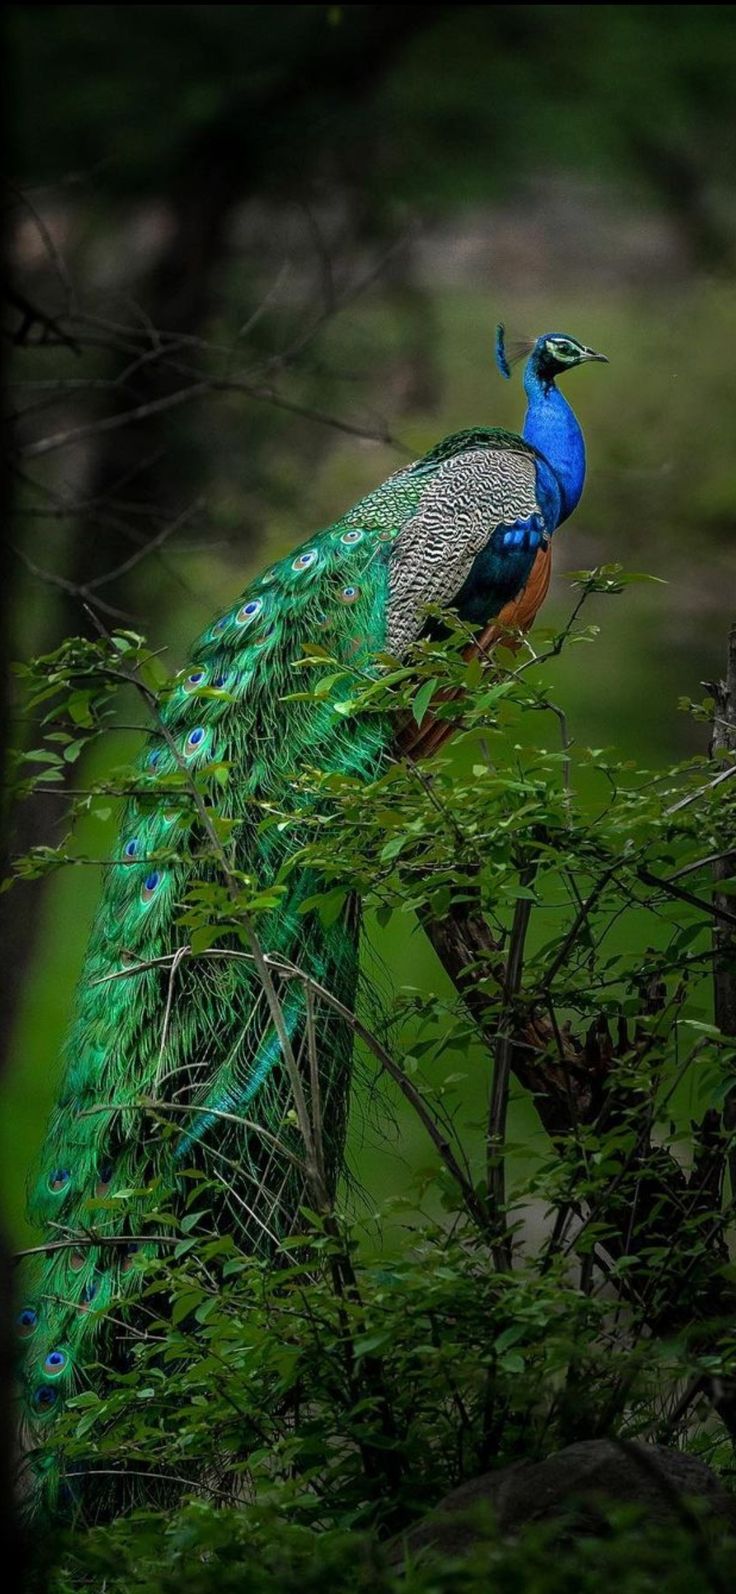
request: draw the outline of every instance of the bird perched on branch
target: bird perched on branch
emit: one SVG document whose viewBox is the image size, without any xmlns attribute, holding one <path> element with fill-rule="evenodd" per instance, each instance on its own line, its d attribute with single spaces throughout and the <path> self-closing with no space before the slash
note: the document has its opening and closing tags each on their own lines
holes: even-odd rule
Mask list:
<svg viewBox="0 0 736 1594">
<path fill-rule="evenodd" d="M 340 1170 L 349 1089 L 352 1031 L 343 1011 L 353 1007 L 357 975 L 358 907 L 350 901 L 331 925 L 305 907 L 320 883 L 299 861 L 300 824 L 263 823 L 264 811 L 300 811 L 299 774 L 306 767 L 359 781 L 373 779 L 392 750 L 392 730 L 378 716 L 347 717 L 336 710 L 336 692 L 295 698 L 302 681 L 293 665 L 316 640 L 347 663 L 382 652 L 401 658 L 427 627 L 426 605 L 451 606 L 486 644 L 506 628 L 529 627 L 548 587 L 551 534 L 575 509 L 584 486 L 585 454 L 582 431 L 556 380 L 578 365 L 606 358 L 569 336 L 551 332 L 533 342 L 523 373 L 528 406 L 522 434 L 483 427 L 450 435 L 264 573 L 202 635 L 176 688 L 167 694 L 126 810 L 82 974 L 58 1098 L 51 1119 L 30 1211 L 50 1245 L 26 1276 L 17 1330 L 24 1341 L 23 1373 L 34 1505 L 51 1511 L 70 1488 L 54 1437 L 55 1421 L 70 1393 L 104 1385 L 105 1371 L 126 1366 L 125 1323 L 145 1259 L 157 1254 L 155 1211 L 183 1214 L 193 1172 L 210 1180 L 209 1224 L 264 1254 L 274 1254 L 315 1182 L 330 1197 Z M 177 922 L 182 904 L 203 879 L 226 894 L 247 878 L 262 895 L 257 929 L 189 948 Z M 94 1519 L 122 1500 L 117 1481 L 91 1471 L 74 1493 L 80 1510 Z M 448 726 L 439 723 L 410 750 L 431 752 Z M 501 327 L 495 352 L 503 375 L 511 375 Z M 191 774 L 194 802 L 181 785 Z"/>
</svg>

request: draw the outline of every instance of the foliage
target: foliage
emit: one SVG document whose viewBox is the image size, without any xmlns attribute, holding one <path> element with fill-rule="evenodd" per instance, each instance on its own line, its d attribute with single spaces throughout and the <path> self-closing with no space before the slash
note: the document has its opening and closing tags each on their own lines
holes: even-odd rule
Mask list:
<svg viewBox="0 0 736 1594">
<path fill-rule="evenodd" d="M 74 1497 L 89 1470 L 125 1470 L 134 1507 L 141 1475 L 157 1481 L 161 1509 L 119 1518 L 111 1529 L 72 1533 L 58 1551 L 54 1587 L 65 1593 L 94 1577 L 112 1589 L 311 1586 L 392 1587 L 377 1547 L 460 1481 L 510 1461 L 541 1456 L 572 1440 L 614 1433 L 686 1442 L 727 1471 L 734 1420 L 734 1275 L 725 1242 L 733 1210 L 723 1193 L 735 1044 L 714 1022 L 710 984 L 735 921 L 723 868 L 714 899 L 710 870 L 732 847 L 734 798 L 729 771 L 701 758 L 654 776 L 604 750 L 576 747 L 563 708 L 549 697 L 543 665 L 564 647 L 586 648 L 596 637 L 581 615 L 590 595 L 617 595 L 635 578 L 611 566 L 575 575 L 575 607 L 565 630 L 524 642 L 521 654 L 467 655 L 469 638 L 452 615 L 434 616 L 435 634 L 417 645 L 408 666 L 382 655 L 371 670 L 349 670 L 316 641 L 305 651 L 293 693 L 331 699 L 339 716 L 392 714 L 405 730 L 451 718 L 470 758 L 420 764 L 401 756 L 368 785 L 307 768 L 298 776 L 293 812 L 263 807 L 261 824 L 301 827 L 301 855 L 323 884 L 304 909 L 331 918 L 354 888 L 373 897 L 379 917 L 418 914 L 456 983 L 457 1001 L 404 989 L 380 1020 L 351 1016 L 383 1113 L 392 1091 L 404 1096 L 427 1136 L 426 1168 L 401 1203 L 407 1243 L 394 1258 L 365 1241 L 348 1187 L 332 1208 L 317 1177 L 299 1236 L 282 1243 L 275 1267 L 246 1255 L 215 1225 L 216 1195 L 194 1168 L 181 1171 L 189 1190 L 185 1218 L 174 1221 L 156 1188 L 147 1193 L 158 1255 L 137 1258 L 140 1292 L 120 1308 L 130 1329 L 130 1365 L 100 1392 L 82 1388 L 53 1429 Z M 24 671 L 34 712 L 43 714 L 44 743 L 25 755 L 25 790 L 53 783 L 62 763 L 116 723 L 118 689 L 136 694 L 153 713 L 168 690 L 160 662 L 134 633 L 69 643 Z M 412 1573 L 404 1588 L 475 1589 L 493 1572 L 499 1589 L 589 1589 L 603 1568 L 633 1590 L 655 1587 L 654 1543 L 626 1519 L 601 1544 L 551 1559 L 542 1533 L 508 1548 L 492 1538 L 463 1569 Z M 231 948 L 235 912 L 255 926 L 283 884 L 238 879 L 225 836 L 204 833 L 201 857 L 227 874 L 227 893 L 208 877 L 180 906 L 196 957 Z M 507 1113 L 512 1076 L 531 1092 L 550 1141 L 532 1164 L 509 1139 Z M 479 1032 L 494 1062 L 482 1121 L 467 1121 L 469 1047 Z M 198 802 L 229 773 L 223 768 L 153 778 L 145 800 L 170 797 L 172 780 Z M 130 791 L 131 773 L 122 771 L 73 796 L 71 820 Z M 672 1589 L 719 1586 L 688 1542 L 673 1560 Z M 72 838 L 19 860 L 18 874 L 51 869 L 76 856 Z M 169 1135 L 172 1126 L 153 1099 L 138 1104 Z M 410 1055 L 401 1045 L 408 1012 L 415 1037 Z M 280 988 L 299 971 L 274 969 Z"/>
<path fill-rule="evenodd" d="M 683 1529 L 652 1526 L 634 1509 L 610 1513 L 598 1533 L 582 1540 L 561 1536 L 559 1526 L 533 1528 L 514 1542 L 500 1542 L 490 1520 L 478 1517 L 476 1545 L 463 1557 L 420 1558 L 393 1565 L 375 1541 L 350 1529 L 314 1531 L 286 1520 L 275 1508 L 217 1510 L 199 1501 L 164 1520 L 152 1513 L 91 1532 L 84 1542 L 72 1541 L 53 1589 L 66 1594 L 91 1581 L 115 1594 L 245 1594 L 317 1594 L 326 1587 L 338 1594 L 486 1594 L 491 1587 L 495 1594 L 597 1594 L 600 1589 L 616 1589 L 628 1594 L 711 1594 L 729 1589 L 734 1545 L 726 1543 L 705 1553 L 702 1538 Z"/>
</svg>

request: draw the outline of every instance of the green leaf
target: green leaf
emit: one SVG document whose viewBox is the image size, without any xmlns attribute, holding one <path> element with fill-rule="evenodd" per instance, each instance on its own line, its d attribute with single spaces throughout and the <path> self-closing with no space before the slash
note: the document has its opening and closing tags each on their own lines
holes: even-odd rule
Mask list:
<svg viewBox="0 0 736 1594">
<path fill-rule="evenodd" d="M 316 893 L 305 899 L 299 906 L 299 913 L 303 915 L 316 909 L 323 927 L 327 928 L 337 920 L 349 895 L 348 889 L 344 886 L 336 886 L 330 890 L 320 893 Z"/>
<path fill-rule="evenodd" d="M 204 1292 L 200 1290 L 184 1293 L 175 1300 L 172 1311 L 171 1320 L 172 1324 L 175 1328 L 187 1317 L 194 1312 L 201 1303 L 204 1297 Z"/>
<path fill-rule="evenodd" d="M 412 707 L 412 712 L 415 722 L 420 726 L 439 684 L 437 678 L 434 677 L 424 683 L 415 696 Z"/>
</svg>

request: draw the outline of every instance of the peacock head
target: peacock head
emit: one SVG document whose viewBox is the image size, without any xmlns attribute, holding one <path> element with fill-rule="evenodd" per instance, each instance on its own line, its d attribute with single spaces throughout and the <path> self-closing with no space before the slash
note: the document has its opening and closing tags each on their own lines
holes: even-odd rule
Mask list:
<svg viewBox="0 0 736 1594">
<path fill-rule="evenodd" d="M 528 355 L 528 371 L 544 383 L 549 383 L 562 374 L 580 364 L 593 361 L 608 363 L 607 357 L 595 351 L 567 334 L 559 333 L 547 333 L 540 336 L 534 343 L 517 346 L 509 356 L 506 349 L 504 328 L 499 324 L 496 335 L 496 359 L 499 370 L 507 378 L 511 376 L 510 361 L 520 358 L 524 354 Z"/>
</svg>

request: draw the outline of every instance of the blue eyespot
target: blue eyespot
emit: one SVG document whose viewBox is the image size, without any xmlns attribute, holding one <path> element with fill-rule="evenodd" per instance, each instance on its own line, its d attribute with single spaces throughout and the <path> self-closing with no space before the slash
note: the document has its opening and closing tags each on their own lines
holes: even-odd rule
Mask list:
<svg viewBox="0 0 736 1594">
<path fill-rule="evenodd" d="M 82 1292 L 81 1303 L 83 1310 L 94 1300 L 98 1292 L 98 1283 L 92 1279 L 84 1287 Z"/>
<path fill-rule="evenodd" d="M 155 769 L 160 765 L 162 754 L 162 749 L 153 749 L 148 755 L 146 762 L 146 766 L 150 769 Z"/>
<path fill-rule="evenodd" d="M 192 730 L 186 739 L 184 746 L 184 751 L 185 755 L 190 756 L 202 747 L 205 741 L 206 736 L 206 732 L 205 728 L 200 726 Z"/>
<path fill-rule="evenodd" d="M 340 591 L 339 596 L 341 601 L 348 604 L 353 603 L 361 596 L 361 590 L 359 586 L 351 585 L 347 585 Z"/>
<path fill-rule="evenodd" d="M 57 1403 L 59 1396 L 59 1391 L 51 1386 L 47 1385 L 42 1385 L 33 1392 L 32 1399 L 32 1404 L 35 1410 L 42 1414 L 48 1413 Z"/>
<path fill-rule="evenodd" d="M 128 860 L 134 859 L 139 850 L 139 844 L 138 839 L 134 837 L 129 840 L 124 847 L 123 852 L 124 858 Z"/>
<path fill-rule="evenodd" d="M 19 1312 L 16 1319 L 16 1328 L 20 1337 L 26 1338 L 31 1336 L 38 1325 L 39 1319 L 37 1311 L 31 1307 L 24 1307 Z"/>
<path fill-rule="evenodd" d="M 46 1376 L 54 1378 L 59 1377 L 67 1368 L 69 1359 L 66 1353 L 59 1349 L 52 1351 L 47 1355 L 43 1365 L 43 1370 Z"/>
<path fill-rule="evenodd" d="M 159 886 L 162 879 L 162 873 L 157 870 L 153 870 L 146 878 L 141 889 L 141 900 L 145 903 L 150 902 Z"/>
<path fill-rule="evenodd" d="M 70 1181 L 71 1177 L 69 1170 L 62 1168 L 56 1168 L 50 1175 L 48 1181 L 48 1188 L 53 1193 L 60 1193 L 67 1187 Z"/>
<path fill-rule="evenodd" d="M 260 599 L 252 599 L 241 606 L 236 616 L 236 622 L 241 626 L 247 625 L 251 624 L 263 608 L 263 601 Z"/>
<path fill-rule="evenodd" d="M 359 529 L 351 529 L 342 534 L 340 540 L 343 544 L 350 545 L 355 544 L 361 541 L 364 535 L 363 531 Z"/>
<path fill-rule="evenodd" d="M 291 568 L 297 572 L 301 572 L 307 569 L 315 563 L 318 557 L 318 553 L 316 549 L 311 549 L 296 556 L 292 563 Z"/>
<path fill-rule="evenodd" d="M 131 1242 L 125 1249 L 121 1265 L 121 1272 L 126 1272 L 130 1271 L 134 1264 L 134 1257 L 140 1248 L 137 1243 Z"/>
<path fill-rule="evenodd" d="M 225 615 L 218 618 L 211 628 L 211 636 L 217 636 L 222 633 L 229 623 L 230 617 L 229 615 Z"/>
<path fill-rule="evenodd" d="M 213 682 L 214 688 L 218 690 L 225 690 L 230 679 L 230 674 L 219 674 Z"/>
<path fill-rule="evenodd" d="M 111 1184 L 114 1170 L 112 1163 L 106 1162 L 99 1166 L 95 1193 L 99 1197 L 104 1197 L 107 1193 Z"/>
<path fill-rule="evenodd" d="M 204 669 L 198 669 L 189 674 L 183 683 L 185 692 L 193 691 L 206 682 L 208 672 Z"/>
</svg>

